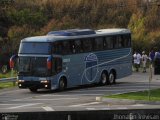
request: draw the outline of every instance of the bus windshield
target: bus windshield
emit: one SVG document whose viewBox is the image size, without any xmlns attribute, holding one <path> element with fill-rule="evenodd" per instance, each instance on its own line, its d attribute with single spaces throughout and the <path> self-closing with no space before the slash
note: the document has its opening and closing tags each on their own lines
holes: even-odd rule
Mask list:
<svg viewBox="0 0 160 120">
<path fill-rule="evenodd" d="M 21 54 L 50 54 L 51 50 L 51 48 L 50 43 L 36 42 L 21 42 L 19 50 L 20 55 Z"/>
<path fill-rule="evenodd" d="M 47 66 L 46 63 L 46 59 L 48 58 L 44 57 L 19 57 L 19 69 L 18 67 L 19 71 L 19 75 L 26 75 L 41 76 L 47 76 L 48 74 Z"/>
</svg>

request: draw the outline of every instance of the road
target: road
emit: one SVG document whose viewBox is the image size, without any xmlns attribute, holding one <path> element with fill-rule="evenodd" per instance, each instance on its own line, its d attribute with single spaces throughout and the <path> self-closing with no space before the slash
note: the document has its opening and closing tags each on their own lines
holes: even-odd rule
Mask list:
<svg viewBox="0 0 160 120">
<path fill-rule="evenodd" d="M 96 101 L 96 97 L 99 97 L 105 95 L 116 94 L 123 93 L 131 91 L 137 91 L 146 90 L 148 89 L 149 73 L 142 73 L 138 72 L 140 73 L 134 73 L 130 76 L 122 79 L 117 80 L 117 84 L 113 85 L 103 86 L 99 86 L 97 85 L 79 88 L 73 88 L 62 92 L 52 91 L 40 91 L 37 93 L 33 93 L 31 92 L 27 89 L 12 88 L 0 90 L 0 112 L 24 112 L 43 111 L 62 111 L 89 110 L 105 110 L 116 109 L 145 108 L 160 108 L 160 105 L 146 105 L 142 104 L 126 105 L 110 105 L 100 101 Z M 152 89 L 155 88 L 160 88 L 160 76 L 153 76 L 153 79 L 150 84 Z"/>
</svg>

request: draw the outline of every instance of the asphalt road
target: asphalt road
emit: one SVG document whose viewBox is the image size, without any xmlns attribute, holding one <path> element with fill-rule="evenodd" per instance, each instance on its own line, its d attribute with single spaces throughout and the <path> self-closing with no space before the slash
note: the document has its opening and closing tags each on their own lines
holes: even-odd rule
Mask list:
<svg viewBox="0 0 160 120">
<path fill-rule="evenodd" d="M 108 104 L 104 102 L 98 101 L 96 101 L 96 97 L 99 97 L 105 95 L 116 94 L 123 93 L 131 91 L 136 91 L 147 90 L 149 85 L 149 73 L 142 73 L 138 72 L 140 73 L 134 73 L 130 76 L 122 79 L 117 79 L 117 84 L 113 85 L 103 86 L 99 86 L 97 85 L 78 88 L 73 88 L 62 92 L 52 91 L 46 91 L 42 90 L 37 93 L 33 93 L 31 92 L 27 89 L 12 88 L 0 90 L 0 112 L 23 112 L 44 111 L 63 111 L 88 110 L 100 110 L 121 109 L 132 109 L 146 108 L 144 109 L 153 108 L 160 108 L 160 105 L 147 105 L 143 104 L 123 105 L 114 105 Z M 160 76 L 153 76 L 153 78 L 150 85 L 151 85 L 152 90 L 154 88 L 160 88 Z"/>
</svg>

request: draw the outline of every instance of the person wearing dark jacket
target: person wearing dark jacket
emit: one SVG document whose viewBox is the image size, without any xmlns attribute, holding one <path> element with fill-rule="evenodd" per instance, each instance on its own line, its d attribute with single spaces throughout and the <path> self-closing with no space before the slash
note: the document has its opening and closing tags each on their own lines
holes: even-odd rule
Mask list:
<svg viewBox="0 0 160 120">
<path fill-rule="evenodd" d="M 155 75 L 159 75 L 160 73 L 160 51 L 159 51 L 155 53 L 154 62 L 154 73 Z"/>
</svg>

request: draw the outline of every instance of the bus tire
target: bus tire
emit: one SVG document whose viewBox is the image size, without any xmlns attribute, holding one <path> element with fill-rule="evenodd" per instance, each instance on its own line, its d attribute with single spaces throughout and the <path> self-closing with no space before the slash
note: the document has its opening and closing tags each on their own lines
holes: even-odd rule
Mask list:
<svg viewBox="0 0 160 120">
<path fill-rule="evenodd" d="M 63 77 L 61 77 L 59 83 L 59 90 L 61 91 L 65 90 L 67 83 L 66 84 L 66 79 Z"/>
<path fill-rule="evenodd" d="M 108 80 L 108 76 L 104 71 L 101 75 L 101 76 L 100 80 L 101 78 L 100 83 L 102 85 L 106 85 Z"/>
<path fill-rule="evenodd" d="M 114 72 L 112 70 L 109 74 L 109 78 L 108 83 L 110 84 L 114 84 L 115 83 L 115 79 L 116 77 Z"/>
<path fill-rule="evenodd" d="M 28 89 L 32 92 L 37 92 L 38 89 L 34 87 L 32 87 Z"/>
</svg>

